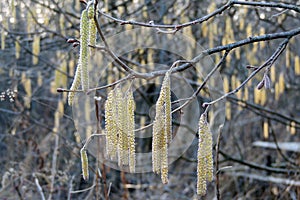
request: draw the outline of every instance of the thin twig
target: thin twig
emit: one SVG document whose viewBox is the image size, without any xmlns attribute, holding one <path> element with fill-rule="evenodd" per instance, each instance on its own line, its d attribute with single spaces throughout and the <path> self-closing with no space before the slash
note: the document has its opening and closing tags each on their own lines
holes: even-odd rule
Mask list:
<svg viewBox="0 0 300 200">
<path fill-rule="evenodd" d="M 45 198 L 42 188 L 39 183 L 39 181 L 35 174 L 33 174 L 33 176 L 35 181 L 35 185 L 36 183 L 37 188 L 42 200 L 45 200 Z"/>
<path fill-rule="evenodd" d="M 55 137 L 55 141 L 53 155 L 52 161 L 51 176 L 51 178 L 50 193 L 48 199 L 49 200 L 53 199 L 52 198 L 52 194 L 54 190 L 54 184 L 56 173 L 57 156 L 58 154 L 59 137 L 57 134 L 56 134 L 53 136 Z"/>
<path fill-rule="evenodd" d="M 276 3 L 270 2 L 272 3 L 264 2 L 258 2 L 238 1 L 233 0 L 229 1 L 224 5 L 212 12 L 207 15 L 192 21 L 186 23 L 180 24 L 172 24 L 168 25 L 158 24 L 154 24 L 152 21 L 147 23 L 134 21 L 132 20 L 123 20 L 116 18 L 101 11 L 99 11 L 99 13 L 107 18 L 112 20 L 123 25 L 127 24 L 132 25 L 147 27 L 154 28 L 159 28 L 160 32 L 167 33 L 177 32 L 178 30 L 183 28 L 186 27 L 197 24 L 200 24 L 222 13 L 226 10 L 235 5 L 243 5 L 254 6 L 267 7 L 282 8 L 295 11 L 300 13 L 300 7 L 294 4 Z M 166 31 L 160 30 L 161 28 L 166 29 L 175 29 L 171 31 Z"/>
<path fill-rule="evenodd" d="M 219 129 L 217 139 L 216 148 L 215 146 L 216 150 L 216 162 L 215 160 L 216 166 L 216 192 L 217 200 L 220 200 L 220 196 L 219 183 L 219 148 L 222 135 L 222 132 L 223 126 L 220 126 Z"/>
<path fill-rule="evenodd" d="M 263 165 L 255 164 L 257 163 L 250 162 L 243 160 L 235 158 L 229 155 L 223 151 L 221 150 L 219 150 L 219 152 L 225 159 L 230 160 L 234 162 L 236 162 L 249 167 L 253 169 L 261 170 L 274 173 L 283 174 L 291 175 L 294 174 L 298 174 L 300 171 L 300 170 L 286 169 L 280 168 L 276 168 Z"/>
<path fill-rule="evenodd" d="M 236 93 L 250 80 L 260 71 L 264 68 L 273 64 L 284 50 L 286 47 L 289 41 L 289 38 L 288 38 L 284 40 L 279 46 L 269 59 L 259 67 L 251 73 L 243 83 L 235 89 L 214 100 L 210 102 L 203 103 L 203 106 L 212 105 L 224 99 L 228 96 Z"/>
<path fill-rule="evenodd" d="M 172 111 L 172 113 L 174 113 L 180 110 L 187 105 L 193 100 L 195 99 L 200 92 L 204 87 L 208 81 L 217 70 L 221 67 L 224 62 L 230 51 L 228 51 L 230 50 L 226 51 L 217 65 L 215 65 L 215 66 L 209 73 L 205 78 L 201 85 L 200 85 L 194 93 L 187 101 L 177 108 Z"/>
<path fill-rule="evenodd" d="M 295 161 L 291 159 L 286 156 L 285 155 L 280 148 L 277 141 L 276 136 L 272 127 L 271 125 L 270 130 L 270 131 L 273 137 L 275 145 L 276 145 L 276 148 L 278 152 L 282 157 L 282 158 L 294 166 L 298 168 L 299 168 L 299 166 Z"/>
</svg>

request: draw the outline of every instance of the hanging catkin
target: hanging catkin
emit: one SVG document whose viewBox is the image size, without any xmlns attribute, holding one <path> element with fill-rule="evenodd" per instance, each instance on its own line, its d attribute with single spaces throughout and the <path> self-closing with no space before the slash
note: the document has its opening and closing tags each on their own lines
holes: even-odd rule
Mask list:
<svg viewBox="0 0 300 200">
<path fill-rule="evenodd" d="M 105 107 L 105 118 L 106 146 L 106 151 L 110 159 L 116 159 L 117 148 L 118 144 L 118 137 L 116 133 L 117 131 L 117 114 L 115 98 L 116 99 L 115 91 L 113 90 L 111 90 L 108 95 L 107 102 L 106 100 Z"/>
<path fill-rule="evenodd" d="M 127 117 L 128 133 L 129 151 L 129 168 L 130 172 L 135 172 L 135 135 L 134 131 L 135 127 L 134 115 L 135 105 L 132 88 L 130 88 L 127 94 L 126 101 L 127 99 Z"/>
<path fill-rule="evenodd" d="M 81 66 L 79 63 L 78 66 L 77 66 L 73 82 L 70 89 L 72 91 L 78 90 L 80 86 L 81 82 Z M 71 107 L 75 94 L 75 92 L 69 92 L 68 95 L 68 103 Z"/>
<path fill-rule="evenodd" d="M 81 156 L 82 172 L 83 178 L 84 180 L 88 180 L 89 176 L 88 165 L 88 160 L 87 153 L 85 148 L 82 148 L 80 152 Z"/>
<path fill-rule="evenodd" d="M 172 129 L 171 103 L 170 80 L 170 72 L 167 72 L 164 78 L 159 96 L 156 105 L 156 112 L 155 119 L 153 123 L 153 129 L 152 152 L 152 162 L 153 172 L 161 174 L 161 179 L 164 184 L 168 183 L 168 143 L 170 142 L 172 133 L 171 131 Z"/>
<path fill-rule="evenodd" d="M 206 193 L 206 181 L 212 181 L 213 179 L 213 166 L 212 145 L 212 135 L 207 121 L 207 117 L 206 113 L 204 113 L 200 116 L 199 123 L 199 132 L 198 130 L 199 136 L 198 153 L 197 157 L 198 161 L 197 166 L 197 194 L 200 195 L 205 195 Z"/>
<path fill-rule="evenodd" d="M 90 54 L 93 55 L 95 54 L 95 49 L 93 47 L 94 46 L 96 45 L 96 35 L 97 31 L 96 27 L 96 23 L 94 19 L 94 5 L 92 4 L 89 8 L 88 12 L 89 22 L 89 45 L 93 46 L 90 48 Z"/>
<path fill-rule="evenodd" d="M 89 53 L 88 49 L 89 33 L 89 24 L 88 15 L 86 10 L 83 10 L 81 15 L 80 32 L 80 51 L 79 62 L 81 66 L 81 82 L 83 91 L 87 91 L 89 87 L 89 82 L 88 65 L 88 61 Z"/>
</svg>

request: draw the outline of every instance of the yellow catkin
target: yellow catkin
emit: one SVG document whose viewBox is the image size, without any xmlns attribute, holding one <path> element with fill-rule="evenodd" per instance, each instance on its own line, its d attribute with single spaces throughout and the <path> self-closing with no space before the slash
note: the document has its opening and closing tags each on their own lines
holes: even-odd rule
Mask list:
<svg viewBox="0 0 300 200">
<path fill-rule="evenodd" d="M 64 114 L 64 104 L 62 100 L 61 99 L 58 103 L 57 110 L 59 114 L 59 118 L 62 118 Z"/>
<path fill-rule="evenodd" d="M 236 94 L 236 95 L 238 99 L 242 99 L 242 89 L 240 89 Z M 235 86 L 236 88 L 239 87 L 241 84 L 241 82 L 237 77 Z"/>
<path fill-rule="evenodd" d="M 223 82 L 224 92 L 227 93 L 230 91 L 229 82 L 228 77 L 226 76 L 224 77 L 223 78 Z"/>
<path fill-rule="evenodd" d="M 294 67 L 295 73 L 296 75 L 300 75 L 300 61 L 299 56 L 295 56 L 294 63 Z"/>
<path fill-rule="evenodd" d="M 275 84 L 275 100 L 279 100 L 280 94 L 279 88 L 279 84 L 277 81 Z"/>
<path fill-rule="evenodd" d="M 19 59 L 20 57 L 21 46 L 20 45 L 19 37 L 18 36 L 15 42 L 15 55 L 16 59 Z"/>
<path fill-rule="evenodd" d="M 167 72 L 164 78 L 159 96 L 156 105 L 156 112 L 155 119 L 153 123 L 153 133 L 152 150 L 153 148 L 152 154 L 152 158 L 153 172 L 157 173 L 161 173 L 161 178 L 163 183 L 166 184 L 168 181 L 168 143 L 171 139 L 171 132 L 172 128 L 171 125 L 172 121 L 171 114 L 171 104 L 170 81 L 170 72 Z"/>
<path fill-rule="evenodd" d="M 291 135 L 295 135 L 296 133 L 296 125 L 295 121 L 291 121 L 290 126 L 290 131 Z"/>
<path fill-rule="evenodd" d="M 289 68 L 290 67 L 290 63 L 291 53 L 289 48 L 287 46 L 286 51 L 286 56 L 285 60 L 286 68 Z"/>
<path fill-rule="evenodd" d="M 38 71 L 37 76 L 37 83 L 38 87 L 41 87 L 43 83 L 43 77 L 41 71 Z"/>
<path fill-rule="evenodd" d="M 285 83 L 284 74 L 282 71 L 279 76 L 278 85 L 279 89 L 278 87 L 279 93 L 280 94 L 282 94 L 283 93 L 285 88 Z"/>
<path fill-rule="evenodd" d="M 88 11 L 89 23 L 89 43 L 91 46 L 95 46 L 96 44 L 96 35 L 97 31 L 96 24 L 94 18 L 94 8 L 93 4 L 92 4 L 89 9 Z M 91 47 L 90 50 L 91 55 L 94 55 L 95 53 L 95 49 Z"/>
<path fill-rule="evenodd" d="M 105 118 L 106 146 L 106 151 L 110 159 L 116 159 L 116 155 L 118 146 L 117 124 L 117 108 L 115 91 L 113 90 L 111 90 L 108 95 L 107 102 L 106 100 L 105 107 Z"/>
<path fill-rule="evenodd" d="M 247 28 L 246 26 L 246 31 L 247 37 L 251 36 L 252 34 L 252 27 L 251 23 L 248 23 Z"/>
<path fill-rule="evenodd" d="M 87 153 L 85 148 L 82 148 L 80 151 L 81 157 L 82 171 L 83 179 L 87 181 L 89 178 L 88 164 L 88 160 Z"/>
<path fill-rule="evenodd" d="M 207 22 L 203 22 L 205 23 L 202 23 L 201 29 L 202 35 L 205 39 L 206 38 L 208 34 L 208 31 Z"/>
<path fill-rule="evenodd" d="M 78 90 L 80 86 L 81 82 L 81 66 L 79 63 L 76 69 L 75 76 L 72 84 L 70 90 Z M 68 95 L 68 104 L 71 106 L 72 105 L 75 94 L 75 92 L 69 92 Z"/>
<path fill-rule="evenodd" d="M 81 79 L 82 89 L 85 91 L 87 91 L 89 87 L 89 82 L 88 65 L 88 61 L 89 53 L 88 49 L 89 31 L 89 25 L 87 11 L 85 10 L 83 10 L 81 15 L 80 28 L 80 55 L 79 62 L 81 65 Z"/>
<path fill-rule="evenodd" d="M 5 48 L 5 43 L 6 45 L 5 41 L 6 37 L 6 33 L 3 29 L 1 32 L 1 50 L 4 50 Z"/>
<path fill-rule="evenodd" d="M 32 51 L 33 55 L 32 64 L 35 65 L 37 64 L 39 59 L 38 58 L 40 51 L 40 36 L 38 35 L 34 35 L 33 40 L 32 47 Z"/>
<path fill-rule="evenodd" d="M 265 33 L 265 28 L 264 27 L 260 27 L 260 35 L 264 35 Z M 260 42 L 260 44 L 259 42 L 260 46 L 261 51 L 264 47 L 265 49 L 266 43 L 265 42 Z"/>
<path fill-rule="evenodd" d="M 64 15 L 60 15 L 59 20 L 59 25 L 61 33 L 60 31 L 60 33 L 64 35 L 65 33 L 66 28 L 65 27 L 65 16 Z"/>
<path fill-rule="evenodd" d="M 128 155 L 128 140 L 127 136 L 128 130 L 126 117 L 127 107 L 127 102 L 124 102 L 124 101 L 121 89 L 118 86 L 115 90 L 116 94 L 117 114 L 118 112 L 117 121 L 117 132 L 119 137 L 118 138 L 118 162 L 119 166 L 127 165 L 129 164 Z"/>
<path fill-rule="evenodd" d="M 267 121 L 264 121 L 263 124 L 263 136 L 265 139 L 269 138 L 269 126 Z"/>
<path fill-rule="evenodd" d="M 127 94 L 127 112 L 126 112 L 128 116 L 127 118 L 128 132 L 129 151 L 129 168 L 130 172 L 135 172 L 135 163 L 136 165 L 135 156 L 135 132 L 134 134 L 135 124 L 134 117 L 135 103 L 134 101 L 132 89 L 129 89 L 128 93 Z"/>
<path fill-rule="evenodd" d="M 255 88 L 254 91 L 254 96 L 253 94 L 254 98 L 254 102 L 255 104 L 259 104 L 261 101 L 261 92 L 262 94 L 261 90 L 259 90 Z"/>
<path fill-rule="evenodd" d="M 235 51 L 235 55 L 237 60 L 240 60 L 240 54 L 241 56 L 240 52 L 241 52 L 240 48 L 236 48 Z"/>
<path fill-rule="evenodd" d="M 275 83 L 276 81 L 276 66 L 272 66 L 270 70 L 270 77 L 272 82 Z"/>
<path fill-rule="evenodd" d="M 172 122 L 171 105 L 171 98 L 170 81 L 170 75 L 168 71 L 163 82 L 163 88 L 165 91 L 165 100 L 164 98 L 165 104 L 165 130 L 167 137 L 167 143 L 169 143 L 171 141 L 172 137 Z"/>
<path fill-rule="evenodd" d="M 265 105 L 267 101 L 267 90 L 266 89 L 262 89 L 261 92 L 261 103 L 260 101 L 261 105 Z"/>
<path fill-rule="evenodd" d="M 238 86 L 237 85 L 236 82 L 237 84 L 236 78 L 235 74 L 234 76 L 233 74 L 231 77 L 231 88 L 234 89 Z"/>
<path fill-rule="evenodd" d="M 245 87 L 244 90 L 244 94 L 243 99 L 244 101 L 248 101 L 249 99 L 249 92 L 248 87 Z"/>
<path fill-rule="evenodd" d="M 199 139 L 197 157 L 198 161 L 197 166 L 197 194 L 200 195 L 205 195 L 206 193 L 206 180 L 211 181 L 213 180 L 213 166 L 212 145 L 212 135 L 209 126 L 207 122 L 207 115 L 203 113 L 200 117 L 199 122 L 199 129 L 198 133 L 199 135 Z"/>
<path fill-rule="evenodd" d="M 231 106 L 230 102 L 227 101 L 225 104 L 225 112 L 226 118 L 227 120 L 231 120 Z"/>
</svg>

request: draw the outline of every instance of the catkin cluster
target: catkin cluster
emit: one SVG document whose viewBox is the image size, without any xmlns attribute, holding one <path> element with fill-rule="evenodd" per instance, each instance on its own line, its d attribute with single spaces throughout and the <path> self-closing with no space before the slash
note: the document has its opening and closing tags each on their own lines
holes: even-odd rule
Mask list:
<svg viewBox="0 0 300 200">
<path fill-rule="evenodd" d="M 119 86 L 109 92 L 107 100 L 105 104 L 105 119 L 106 127 L 105 125 L 106 135 L 106 151 L 108 156 L 112 159 L 116 159 L 118 154 L 118 165 L 121 166 L 129 165 L 129 171 L 134 173 L 135 169 L 135 139 L 134 130 L 135 126 L 134 117 L 135 102 L 134 101 L 132 89 L 129 89 L 124 96 Z"/>
<path fill-rule="evenodd" d="M 96 23 L 93 16 L 94 16 L 94 8 L 93 4 L 89 4 L 91 5 L 86 8 L 88 9 L 83 10 L 81 14 L 80 25 L 80 51 L 79 58 L 74 79 L 70 89 L 71 91 L 68 96 L 68 101 L 69 105 L 71 105 L 73 101 L 75 94 L 75 92 L 71 92 L 79 89 L 80 85 L 82 86 L 82 90 L 86 92 L 89 88 L 89 75 L 88 68 L 90 55 L 94 54 L 93 50 L 89 51 L 88 52 L 89 44 L 95 47 L 96 41 Z"/>
<path fill-rule="evenodd" d="M 168 144 L 172 137 L 172 125 L 171 102 L 170 79 L 170 72 L 167 72 L 164 78 L 161 89 L 159 97 L 156 104 L 156 112 L 155 119 L 153 123 L 153 129 L 152 152 L 152 160 L 153 172 L 156 173 L 161 174 L 161 179 L 164 184 L 168 183 Z"/>
<path fill-rule="evenodd" d="M 212 181 L 213 179 L 213 166 L 212 145 L 212 135 L 207 121 L 207 117 L 206 113 L 205 113 L 200 116 L 199 125 L 199 136 L 198 153 L 197 157 L 198 161 L 197 166 L 197 194 L 200 195 L 205 195 L 206 193 L 206 181 Z"/>
</svg>

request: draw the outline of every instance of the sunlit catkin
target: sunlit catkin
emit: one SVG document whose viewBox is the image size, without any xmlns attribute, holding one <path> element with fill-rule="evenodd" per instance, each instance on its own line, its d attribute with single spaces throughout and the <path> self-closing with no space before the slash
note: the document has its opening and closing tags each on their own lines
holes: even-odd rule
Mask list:
<svg viewBox="0 0 300 200">
<path fill-rule="evenodd" d="M 267 121 L 264 121 L 263 124 L 263 135 L 266 140 L 269 136 L 269 126 Z"/>
<path fill-rule="evenodd" d="M 97 32 L 96 23 L 94 19 L 94 7 L 92 4 L 89 8 L 88 12 L 89 24 L 89 45 L 94 46 L 96 45 L 96 34 Z M 95 53 L 95 48 L 93 47 L 91 47 L 90 50 L 91 55 L 94 55 Z"/>
<path fill-rule="evenodd" d="M 85 10 L 83 10 L 81 14 L 80 29 L 80 56 L 79 61 L 81 65 L 81 79 L 82 87 L 83 91 L 87 91 L 89 87 L 89 83 L 88 64 L 88 57 L 89 53 L 88 49 L 89 31 L 89 25 L 87 11 Z"/>
<path fill-rule="evenodd" d="M 105 122 L 106 142 L 106 151 L 110 159 L 116 159 L 116 155 L 118 146 L 117 124 L 117 111 L 115 97 L 116 99 L 115 91 L 113 90 L 111 90 L 108 95 L 108 97 L 105 104 Z"/>
<path fill-rule="evenodd" d="M 40 35 L 34 35 L 33 39 L 32 48 L 33 57 L 32 60 L 32 64 L 35 65 L 37 64 L 39 59 L 38 58 L 40 51 Z"/>
<path fill-rule="evenodd" d="M 20 57 L 21 48 L 19 38 L 18 36 L 15 42 L 15 55 L 16 59 L 19 59 Z"/>
<path fill-rule="evenodd" d="M 295 135 L 296 133 L 296 125 L 295 121 L 291 121 L 290 126 L 290 131 L 291 135 Z"/>
<path fill-rule="evenodd" d="M 171 98 L 170 81 L 170 72 L 167 72 L 165 78 L 163 82 L 163 87 L 165 95 L 164 97 L 165 107 L 165 130 L 167 138 L 167 143 L 169 143 L 171 141 L 172 137 L 172 122 L 171 105 Z"/>
<path fill-rule="evenodd" d="M 171 102 L 170 79 L 170 74 L 171 73 L 167 72 L 164 78 L 159 96 L 159 97 L 156 103 L 156 112 L 155 119 L 153 123 L 153 129 L 152 152 L 152 158 L 153 172 L 161 174 L 162 183 L 166 184 L 168 181 L 168 143 L 171 139 L 172 135 L 172 125 L 171 106 Z"/>
<path fill-rule="evenodd" d="M 87 153 L 85 148 L 82 148 L 80 152 L 81 156 L 82 172 L 83 178 L 84 180 L 88 180 L 89 176 L 88 165 L 88 160 Z"/>
<path fill-rule="evenodd" d="M 208 181 L 212 181 L 213 179 L 213 166 L 212 145 L 212 136 L 207 120 L 207 116 L 205 113 L 200 116 L 199 123 L 199 132 L 198 130 L 199 136 L 198 153 L 197 157 L 198 161 L 197 168 L 197 194 L 202 195 L 206 194 L 206 180 Z"/>
<path fill-rule="evenodd" d="M 129 89 L 128 93 L 127 94 L 127 112 L 126 112 L 128 116 L 127 117 L 128 133 L 129 151 L 129 168 L 130 172 L 135 172 L 135 133 L 134 134 L 135 122 L 134 117 L 135 103 L 134 101 L 132 89 Z"/>
<path fill-rule="evenodd" d="M 300 61 L 299 56 L 295 56 L 294 63 L 294 67 L 295 73 L 296 75 L 300 75 Z"/>
<path fill-rule="evenodd" d="M 116 88 L 115 89 L 116 95 L 117 115 L 117 124 L 118 144 L 118 162 L 119 166 L 127 165 L 129 164 L 128 155 L 128 141 L 127 134 L 128 130 L 127 121 L 127 103 L 125 102 L 124 101 L 122 92 L 120 88 L 118 87 Z"/>
<path fill-rule="evenodd" d="M 70 87 L 71 92 L 68 93 L 68 104 L 71 106 L 72 105 L 75 94 L 76 93 L 71 91 L 77 90 L 79 89 L 81 82 L 81 67 L 80 62 L 77 66 L 73 82 L 72 81 L 71 89 Z"/>
<path fill-rule="evenodd" d="M 279 89 L 278 87 L 279 93 L 280 94 L 282 94 L 284 92 L 285 86 L 285 81 L 284 74 L 282 71 L 279 76 L 278 85 Z"/>
</svg>

